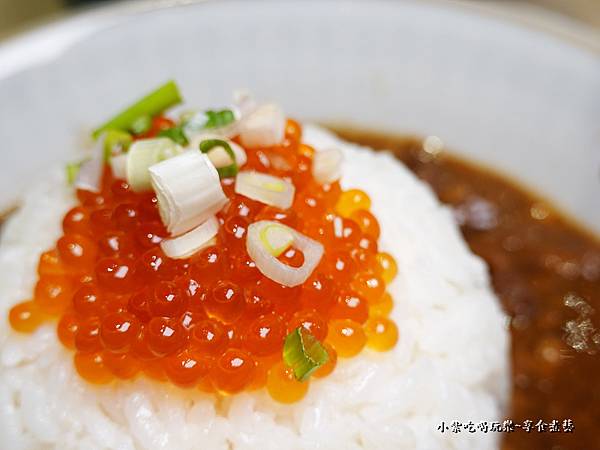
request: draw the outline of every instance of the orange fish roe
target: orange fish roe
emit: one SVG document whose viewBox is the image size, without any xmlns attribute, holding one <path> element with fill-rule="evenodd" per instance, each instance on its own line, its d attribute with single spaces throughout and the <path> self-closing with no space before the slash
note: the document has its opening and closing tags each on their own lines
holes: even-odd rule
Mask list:
<svg viewBox="0 0 600 450">
<path fill-rule="evenodd" d="M 367 337 L 367 346 L 375 350 L 381 351 L 385 351 L 389 350 L 395 346 L 398 340 L 398 331 L 394 322 L 387 318 L 383 317 L 371 317 L 365 325 L 365 333 Z"/>
<path fill-rule="evenodd" d="M 43 315 L 36 304 L 31 301 L 27 301 L 14 306 L 9 313 L 9 321 L 12 327 L 17 331 L 27 333 L 35 331 L 43 321 Z"/>
<path fill-rule="evenodd" d="M 302 399 L 308 391 L 309 385 L 308 381 L 302 382 L 297 380 L 294 376 L 293 371 L 282 362 L 278 362 L 269 370 L 266 387 L 269 393 L 274 399 L 282 403 L 293 403 Z"/>
<path fill-rule="evenodd" d="M 334 320 L 329 323 L 329 332 L 327 340 L 334 348 L 340 357 L 353 357 L 362 351 L 366 343 L 366 338 L 365 333 L 360 323 L 354 321 L 349 319 L 344 319 L 340 320 Z"/>
<path fill-rule="evenodd" d="M 292 180 L 296 190 L 292 208 L 283 211 L 235 193 L 233 179 L 220 180 L 229 203 L 217 216 L 221 225 L 215 244 L 186 259 L 169 259 L 158 244 L 168 236 L 159 214 L 156 198 L 152 192 L 134 193 L 125 181 L 114 178 L 108 166 L 104 169 L 101 193 L 77 190 L 78 204 L 63 217 L 63 233 L 55 247 L 40 255 L 34 298 L 13 307 L 8 315 L 11 326 L 17 331 L 29 333 L 51 317 L 58 319 L 57 332 L 61 344 L 74 351 L 74 364 L 79 374 L 91 383 L 104 384 L 116 379 L 130 379 L 140 374 L 185 388 L 228 394 L 265 387 L 274 399 L 287 404 L 304 398 L 310 383 L 298 381 L 282 358 L 285 337 L 301 326 L 321 342 L 330 359 L 313 373 L 316 379 L 332 374 L 339 359 L 357 356 L 365 346 L 381 352 L 393 348 L 398 338 L 398 329 L 387 316 L 394 303 L 385 286 L 396 276 L 397 266 L 391 255 L 378 251 L 380 228 L 375 216 L 369 210 L 372 201 L 365 192 L 355 189 L 343 191 L 338 183 L 318 185 L 311 173 L 315 150 L 301 141 L 302 127 L 296 122 L 288 119 L 284 143 L 276 147 L 247 149 L 247 162 L 242 170 L 253 170 Z M 258 220 L 278 221 L 322 243 L 325 251 L 318 265 L 302 285 L 293 287 L 282 286 L 263 275 L 245 250 L 248 227 Z M 304 254 L 293 246 L 279 255 L 279 261 L 295 268 L 304 264 Z M 155 118 L 146 138 L 174 125 L 166 119 Z"/>
<path fill-rule="evenodd" d="M 370 316 L 388 316 L 391 312 L 393 308 L 393 300 L 390 294 L 386 292 L 378 302 L 368 305 L 370 306 L 369 311 Z"/>
<path fill-rule="evenodd" d="M 324 343 L 324 348 L 328 355 L 328 361 L 316 370 L 313 375 L 318 378 L 322 378 L 332 373 L 336 366 L 337 362 L 337 353 L 335 349 L 327 342 Z"/>
</svg>

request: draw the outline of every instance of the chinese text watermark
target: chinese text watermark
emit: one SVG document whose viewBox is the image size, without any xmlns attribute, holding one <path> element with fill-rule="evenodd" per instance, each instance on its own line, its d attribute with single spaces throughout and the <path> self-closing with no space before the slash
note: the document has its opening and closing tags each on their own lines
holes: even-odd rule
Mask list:
<svg viewBox="0 0 600 450">
<path fill-rule="evenodd" d="M 476 423 L 472 421 L 465 422 L 453 421 L 448 423 L 443 421 L 438 425 L 437 430 L 443 433 L 449 432 L 454 433 L 474 433 L 478 432 L 487 433 L 511 433 L 517 431 L 523 431 L 527 433 L 535 432 L 542 433 L 548 432 L 551 433 L 572 433 L 575 427 L 572 419 L 565 419 L 561 420 L 555 419 L 548 422 L 541 420 L 525 420 L 522 422 L 515 422 L 512 420 L 508 419 L 501 422 L 495 421 L 481 421 Z"/>
</svg>

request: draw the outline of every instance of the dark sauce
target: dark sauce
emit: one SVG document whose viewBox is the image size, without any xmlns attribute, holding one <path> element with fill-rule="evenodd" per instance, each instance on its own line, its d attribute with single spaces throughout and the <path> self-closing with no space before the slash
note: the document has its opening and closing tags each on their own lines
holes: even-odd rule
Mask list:
<svg viewBox="0 0 600 450">
<path fill-rule="evenodd" d="M 546 202 L 505 177 L 454 157 L 444 152 L 426 151 L 421 140 L 346 129 L 335 130 L 342 138 L 375 148 L 392 150 L 399 159 L 419 177 L 431 185 L 441 201 L 453 207 L 465 238 L 473 252 L 481 256 L 489 266 L 494 288 L 511 320 L 510 328 L 512 339 L 512 402 L 506 417 L 519 424 L 531 419 L 535 425 L 540 419 L 548 425 L 552 420 L 559 420 L 560 431 L 551 431 L 549 425 L 541 433 L 534 425 L 529 433 L 518 428 L 512 433 L 503 433 L 503 450 L 577 450 L 600 449 L 600 317 L 593 312 L 600 309 L 600 243 L 597 238 L 578 227 Z M 571 433 L 563 432 L 563 420 L 572 419 L 574 427 Z M 473 418 L 474 423 L 483 418 Z"/>
</svg>

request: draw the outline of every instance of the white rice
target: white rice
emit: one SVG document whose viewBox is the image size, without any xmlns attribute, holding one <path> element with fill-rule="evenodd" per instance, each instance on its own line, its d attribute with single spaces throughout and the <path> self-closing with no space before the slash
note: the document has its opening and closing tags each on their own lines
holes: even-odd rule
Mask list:
<svg viewBox="0 0 600 450">
<path fill-rule="evenodd" d="M 306 399 L 289 407 L 275 403 L 264 391 L 219 399 L 194 390 L 182 390 L 140 378 L 130 382 L 119 382 L 106 387 L 94 387 L 83 382 L 73 369 L 72 354 L 60 346 L 52 325 L 45 326 L 32 335 L 19 335 L 6 326 L 0 327 L 0 449 L 27 449 L 277 449 L 497 449 L 499 433 L 442 433 L 436 429 L 441 422 L 501 420 L 507 395 L 508 377 L 508 337 L 504 317 L 489 284 L 486 265 L 470 252 L 459 233 L 449 209 L 440 205 L 430 190 L 389 154 L 378 153 L 342 142 L 316 127 L 305 127 L 305 140 L 319 149 L 334 144 L 344 152 L 343 186 L 363 188 L 373 199 L 373 210 L 382 225 L 380 247 L 395 255 L 401 273 L 389 288 L 397 304 L 392 313 L 402 336 L 393 352 L 379 353 L 366 350 L 356 358 L 340 361 L 335 372 L 325 379 L 313 381 Z M 4 226 L 0 247 L 0 314 L 5 318 L 10 306 L 31 296 L 39 253 L 52 246 L 59 236 L 62 216 L 74 202 L 72 191 L 65 186 L 60 167 L 25 195 L 22 207 Z"/>
</svg>

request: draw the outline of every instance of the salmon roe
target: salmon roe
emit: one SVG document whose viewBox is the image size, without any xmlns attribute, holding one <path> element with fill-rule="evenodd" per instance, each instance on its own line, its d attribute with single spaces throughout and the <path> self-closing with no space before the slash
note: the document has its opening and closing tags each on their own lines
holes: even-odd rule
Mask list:
<svg viewBox="0 0 600 450">
<path fill-rule="evenodd" d="M 337 352 L 338 356 L 345 357 L 353 357 L 362 351 L 366 343 L 366 336 L 361 324 L 349 319 L 344 319 L 340 320 L 333 320 L 329 326 L 329 332 L 327 340 Z"/>
<path fill-rule="evenodd" d="M 383 317 L 371 317 L 365 325 L 365 333 L 367 337 L 367 346 L 375 350 L 381 351 L 385 351 L 389 350 L 395 346 L 398 340 L 398 331 L 394 322 L 387 318 Z"/>
<path fill-rule="evenodd" d="M 369 304 L 369 314 L 372 316 L 388 316 L 391 312 L 393 308 L 393 299 L 389 293 L 385 293 L 379 301 L 375 303 Z"/>
<path fill-rule="evenodd" d="M 9 321 L 12 327 L 17 331 L 26 333 L 35 331 L 43 321 L 43 315 L 34 301 L 28 301 L 15 305 L 9 312 Z"/>
<path fill-rule="evenodd" d="M 378 251 L 379 223 L 370 210 L 371 200 L 365 192 L 355 189 L 343 191 L 338 182 L 320 185 L 310 175 L 315 149 L 301 142 L 302 130 L 298 122 L 288 120 L 284 140 L 278 147 L 246 149 L 248 161 L 243 170 L 256 170 L 292 180 L 296 189 L 294 203 L 288 211 L 268 206 L 235 193 L 232 179 L 220 180 L 230 203 L 217 214 L 221 225 L 215 244 L 184 260 L 170 260 L 160 249 L 160 242 L 168 235 L 161 220 L 153 192 L 133 192 L 125 180 L 115 179 L 108 165 L 104 169 L 101 193 L 77 190 L 78 204 L 65 214 L 62 224 L 63 234 L 53 248 L 41 254 L 37 269 L 38 278 L 32 298 L 11 308 L 8 320 L 15 331 L 31 333 L 47 320 L 57 319 L 56 331 L 61 344 L 74 351 L 74 366 L 83 379 L 98 385 L 143 375 L 179 386 L 228 395 L 264 387 L 277 402 L 293 403 L 305 397 L 310 383 L 297 381 L 281 357 L 286 336 L 301 326 L 321 342 L 330 358 L 312 374 L 317 380 L 334 372 L 339 359 L 357 356 L 365 346 L 378 351 L 391 350 L 398 340 L 398 329 L 388 317 L 394 303 L 386 288 L 398 271 L 392 255 Z M 247 253 L 245 243 L 248 226 L 259 219 L 281 222 L 320 242 L 326 251 L 317 267 L 302 286 L 285 287 L 263 276 Z M 304 253 L 293 247 L 280 254 L 279 261 L 294 268 L 303 265 Z M 156 117 L 149 132 L 135 138 L 151 137 L 174 123 Z"/>
<path fill-rule="evenodd" d="M 294 376 L 292 369 L 288 367 L 282 362 L 279 362 L 269 369 L 266 386 L 268 391 L 272 398 L 282 403 L 293 403 L 302 399 L 308 391 L 309 386 L 309 382 L 299 382 Z"/>
</svg>

